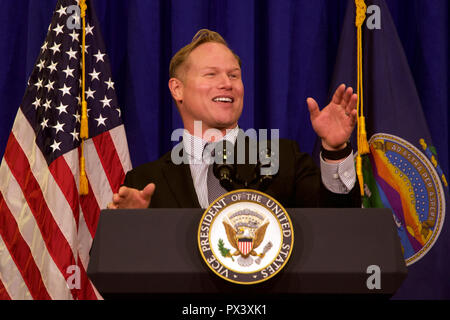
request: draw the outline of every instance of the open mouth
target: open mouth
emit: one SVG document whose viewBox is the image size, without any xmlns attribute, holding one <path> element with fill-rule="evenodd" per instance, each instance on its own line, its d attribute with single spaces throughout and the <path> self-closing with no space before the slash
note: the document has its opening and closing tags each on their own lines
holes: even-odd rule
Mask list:
<svg viewBox="0 0 450 320">
<path fill-rule="evenodd" d="M 219 96 L 212 99 L 215 102 L 232 103 L 234 102 L 234 98 L 233 97 L 225 96 Z"/>
</svg>

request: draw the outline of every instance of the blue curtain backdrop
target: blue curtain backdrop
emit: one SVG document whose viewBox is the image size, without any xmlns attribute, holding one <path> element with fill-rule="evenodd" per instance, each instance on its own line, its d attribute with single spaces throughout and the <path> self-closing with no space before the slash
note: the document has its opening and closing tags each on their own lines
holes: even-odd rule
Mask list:
<svg viewBox="0 0 450 320">
<path fill-rule="evenodd" d="M 321 107 L 326 105 L 330 91 L 335 88 L 329 88 L 347 0 L 244 0 L 87 0 L 94 2 L 111 62 L 114 79 L 127 133 L 133 166 L 155 159 L 172 147 L 170 137 L 173 129 L 182 127 L 182 122 L 172 102 L 167 85 L 169 61 L 172 55 L 190 40 L 198 29 L 206 27 L 220 32 L 243 61 L 243 77 L 245 88 L 244 111 L 239 124 L 244 128 L 279 128 L 281 136 L 297 140 L 304 151 L 312 152 L 316 136 L 312 130 L 305 101 L 308 96 L 315 97 Z M 448 41 L 448 0 L 388 0 L 388 4 L 407 56 L 441 164 L 448 176 L 449 133 L 448 90 L 449 86 Z M 57 0 L 0 0 L 0 127 L 0 155 L 2 155 L 18 107 L 23 96 L 27 81 L 44 39 Z"/>
<path fill-rule="evenodd" d="M 173 103 L 167 86 L 169 61 L 172 55 L 189 41 L 200 28 L 209 28 L 220 32 L 243 61 L 243 79 L 245 87 L 244 111 L 239 124 L 244 128 L 279 128 L 281 137 L 296 139 L 304 152 L 312 152 L 316 138 L 310 123 L 306 102 L 306 97 L 313 96 L 323 108 L 328 102 L 328 97 L 335 89 L 330 87 L 347 0 L 108 0 L 87 0 L 94 3 L 111 63 L 115 85 L 126 129 L 132 162 L 134 166 L 156 159 L 174 145 L 170 140 L 172 130 L 182 127 L 182 122 Z M 432 137 L 444 172 L 449 178 L 449 101 L 448 0 L 387 0 L 388 5 L 409 63 Z M 28 79 L 46 35 L 56 0 L 0 0 L 0 156 L 3 155 L 7 140 Z"/>
</svg>

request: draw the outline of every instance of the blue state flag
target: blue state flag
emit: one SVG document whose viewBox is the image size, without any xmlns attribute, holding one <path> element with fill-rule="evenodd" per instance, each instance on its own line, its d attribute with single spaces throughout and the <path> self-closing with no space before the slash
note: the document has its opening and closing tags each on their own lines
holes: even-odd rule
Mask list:
<svg viewBox="0 0 450 320">
<path fill-rule="evenodd" d="M 409 275 L 393 298 L 398 299 L 450 299 L 450 282 L 447 277 L 450 267 L 449 248 L 450 244 L 449 219 L 445 219 L 446 205 L 448 198 L 448 184 L 446 176 L 440 166 L 423 110 L 406 57 L 388 8 L 384 0 L 366 0 L 366 19 L 362 27 L 362 67 L 364 116 L 366 121 L 367 138 L 369 143 L 369 153 L 362 156 L 363 185 L 364 192 L 363 207 L 386 207 L 392 209 L 393 218 L 396 225 Z M 332 91 L 342 83 L 357 89 L 357 34 L 355 24 L 356 1 L 349 1 L 343 26 L 335 69 L 331 86 Z M 356 147 L 355 140 L 351 144 Z"/>
</svg>

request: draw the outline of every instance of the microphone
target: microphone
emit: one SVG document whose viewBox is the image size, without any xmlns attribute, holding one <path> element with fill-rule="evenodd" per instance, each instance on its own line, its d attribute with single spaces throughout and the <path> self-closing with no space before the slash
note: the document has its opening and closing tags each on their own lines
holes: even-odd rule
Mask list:
<svg viewBox="0 0 450 320">
<path fill-rule="evenodd" d="M 261 161 L 259 156 L 256 164 L 247 163 L 236 165 L 237 157 L 236 152 L 237 150 L 236 145 L 234 146 L 228 141 L 225 140 L 221 142 L 222 146 L 216 158 L 221 160 L 213 163 L 213 172 L 215 176 L 219 181 L 222 187 L 226 189 L 228 192 L 233 190 L 247 188 L 263 191 L 265 191 L 272 182 L 274 176 L 270 175 L 261 175 L 261 168 L 270 167 L 270 163 L 266 163 L 266 161 Z M 268 157 L 271 153 L 270 148 L 266 148 L 262 153 L 266 153 L 260 157 Z M 244 158 L 249 161 L 249 156 Z M 245 152 L 249 152 L 247 147 Z M 234 150 L 234 158 L 233 156 L 233 152 L 230 150 Z"/>
<path fill-rule="evenodd" d="M 258 158 L 257 174 L 258 172 L 258 190 L 263 191 L 265 191 L 273 180 L 273 175 L 271 174 L 267 174 L 265 175 L 261 174 L 262 168 L 269 168 L 271 167 L 271 163 L 266 161 L 264 161 L 264 165 Z M 272 152 L 270 148 L 268 147 L 264 150 L 266 154 L 262 155 L 261 153 L 265 153 L 263 152 L 260 153 L 261 156 L 261 157 L 270 158 Z"/>
<path fill-rule="evenodd" d="M 228 159 L 232 156 L 230 149 L 229 148 L 227 152 L 227 144 L 232 144 L 228 141 L 224 140 L 222 143 L 222 149 L 219 153 L 222 157 L 221 161 L 218 164 L 215 160 L 213 166 L 213 171 L 214 175 L 219 181 L 222 187 L 226 189 L 228 192 L 236 189 L 234 184 L 235 174 L 235 170 L 234 161 L 230 164 Z"/>
</svg>

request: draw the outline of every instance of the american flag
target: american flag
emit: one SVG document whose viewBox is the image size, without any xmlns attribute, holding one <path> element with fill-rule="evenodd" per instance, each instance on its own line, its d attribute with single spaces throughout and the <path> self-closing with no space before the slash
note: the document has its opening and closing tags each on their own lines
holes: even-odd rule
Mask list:
<svg viewBox="0 0 450 320">
<path fill-rule="evenodd" d="M 100 28 L 91 4 L 87 0 L 86 21 L 86 96 L 88 107 L 89 138 L 84 143 L 84 155 L 86 159 L 86 173 L 89 184 L 89 193 L 85 196 L 79 196 L 80 157 L 81 77 L 81 58 L 82 28 L 69 28 L 68 19 L 81 21 L 75 10 L 69 10 L 71 5 L 79 5 L 77 0 L 58 0 L 46 39 L 41 49 L 15 120 L 0 167 L 0 299 L 97 299 L 101 297 L 87 277 L 86 271 L 89 260 L 89 252 L 95 233 L 100 212 L 108 203 L 123 181 L 125 174 L 131 167 L 126 137 L 105 48 L 100 32 Z"/>
</svg>

